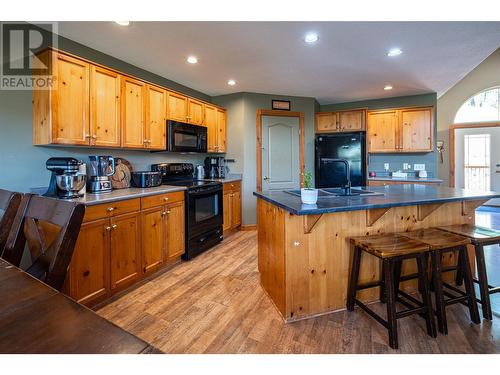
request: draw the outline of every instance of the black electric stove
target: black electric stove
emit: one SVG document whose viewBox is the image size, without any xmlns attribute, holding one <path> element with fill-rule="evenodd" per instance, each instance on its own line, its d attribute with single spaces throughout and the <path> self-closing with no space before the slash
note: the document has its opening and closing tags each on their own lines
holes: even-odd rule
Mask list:
<svg viewBox="0 0 500 375">
<path fill-rule="evenodd" d="M 160 171 L 162 178 L 162 183 L 167 185 L 182 186 L 186 187 L 185 206 L 185 253 L 182 257 L 183 260 L 189 260 L 212 247 L 223 240 L 223 200 L 222 195 L 223 191 L 223 187 L 221 182 L 209 180 L 193 180 L 194 168 L 193 164 L 187 163 L 164 163 L 162 164 L 152 164 L 151 171 Z"/>
</svg>

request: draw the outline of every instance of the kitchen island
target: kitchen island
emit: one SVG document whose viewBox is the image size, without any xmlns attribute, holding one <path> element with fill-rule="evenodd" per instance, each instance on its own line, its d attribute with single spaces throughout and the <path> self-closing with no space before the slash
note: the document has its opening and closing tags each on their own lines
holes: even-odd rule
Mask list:
<svg viewBox="0 0 500 375">
<path fill-rule="evenodd" d="M 500 193 L 471 191 L 426 185 L 391 185 L 382 187 L 370 187 L 371 194 L 356 196 L 335 196 L 319 198 L 316 205 L 303 205 L 299 197 L 283 191 L 253 192 L 258 199 L 257 207 L 258 223 L 258 262 L 261 284 L 286 321 L 308 318 L 345 308 L 348 278 L 351 258 L 349 237 L 395 232 L 401 232 L 437 226 L 466 223 L 474 224 L 475 209 L 491 198 L 500 197 Z M 379 279 L 379 261 L 374 257 L 363 253 L 360 274 L 360 282 L 371 282 Z M 378 287 L 359 292 L 359 298 L 366 302 L 376 301 L 378 297 Z M 415 264 L 404 261 L 402 274 L 414 272 Z M 404 290 L 415 289 L 415 280 L 402 283 Z M 443 261 L 447 264 L 456 262 L 451 252 Z"/>
</svg>

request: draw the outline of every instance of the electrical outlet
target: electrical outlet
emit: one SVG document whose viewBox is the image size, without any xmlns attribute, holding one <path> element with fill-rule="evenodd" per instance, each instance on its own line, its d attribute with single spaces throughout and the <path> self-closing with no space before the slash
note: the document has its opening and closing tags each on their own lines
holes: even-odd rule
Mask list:
<svg viewBox="0 0 500 375">
<path fill-rule="evenodd" d="M 421 171 L 425 170 L 425 164 L 414 164 L 414 170 L 417 171 Z"/>
<path fill-rule="evenodd" d="M 407 170 L 411 169 L 411 165 L 408 163 L 403 163 L 403 170 Z"/>
<path fill-rule="evenodd" d="M 384 163 L 384 170 L 387 171 L 389 170 L 389 163 Z"/>
</svg>

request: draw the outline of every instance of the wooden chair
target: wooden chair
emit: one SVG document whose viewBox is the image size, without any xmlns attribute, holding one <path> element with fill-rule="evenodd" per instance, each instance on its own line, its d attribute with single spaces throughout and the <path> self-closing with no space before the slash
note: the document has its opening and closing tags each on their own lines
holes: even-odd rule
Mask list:
<svg viewBox="0 0 500 375">
<path fill-rule="evenodd" d="M 468 306 L 470 315 L 471 321 L 477 324 L 480 323 L 479 315 L 478 311 L 467 249 L 467 245 L 470 244 L 470 239 L 466 237 L 434 228 L 427 228 L 401 234 L 408 238 L 418 241 L 429 246 L 431 255 L 433 287 L 434 287 L 436 311 L 438 323 L 438 329 L 443 335 L 448 333 L 446 313 L 446 306 L 458 303 L 463 303 Z M 461 270 L 464 276 L 465 286 L 465 292 L 444 281 L 442 277 L 443 272 L 453 271 L 457 270 L 457 268 Z M 458 252 L 459 258 L 457 266 L 443 267 L 441 261 L 442 255 L 451 252 Z"/>
<path fill-rule="evenodd" d="M 388 329 L 390 346 L 394 349 L 398 349 L 397 320 L 414 314 L 419 314 L 425 318 L 428 334 L 432 337 L 436 337 L 436 332 L 428 281 L 427 279 L 426 254 L 429 250 L 429 246 L 396 234 L 385 234 L 365 237 L 354 237 L 349 240 L 354 247 L 354 251 L 347 295 L 347 309 L 350 311 L 354 310 L 354 306 L 358 305 L 378 322 Z M 422 301 L 418 300 L 399 289 L 399 279 L 394 279 L 395 267 L 403 261 L 409 259 L 413 259 L 417 261 L 418 270 L 417 274 L 420 280 Z M 380 281 L 363 284 L 358 284 L 361 256 L 363 251 L 381 259 L 383 272 Z M 366 305 L 356 298 L 357 290 L 378 287 L 384 288 L 385 301 L 387 308 L 387 319 L 385 320 Z M 400 312 L 396 311 L 396 301 L 409 308 Z"/>
<path fill-rule="evenodd" d="M 1 189 L 0 190 L 0 210 L 3 211 L 3 215 L 0 218 L 0 255 L 2 254 L 10 231 L 16 214 L 20 205 L 22 197 L 22 194 Z"/>
<path fill-rule="evenodd" d="M 490 295 L 496 293 L 500 293 L 500 286 L 496 286 L 489 285 L 484 252 L 484 246 L 493 245 L 500 245 L 500 231 L 489 228 L 465 224 L 456 225 L 441 227 L 439 229 L 469 238 L 475 249 L 477 272 L 478 277 L 473 279 L 473 281 L 479 284 L 481 297 L 479 301 L 481 304 L 483 316 L 485 319 L 492 320 L 493 315 L 492 312 L 490 300 Z M 457 284 L 461 285 L 463 277 L 463 271 L 464 267 L 458 267 L 461 272 L 457 272 Z"/>
<path fill-rule="evenodd" d="M 21 204 L 8 237 L 3 258 L 12 264 L 19 267 L 27 243 L 32 263 L 25 271 L 56 289 L 61 290 L 64 282 L 78 236 L 85 211 L 84 205 L 52 198 L 49 198 L 31 194 L 26 194 L 22 200 Z"/>
</svg>

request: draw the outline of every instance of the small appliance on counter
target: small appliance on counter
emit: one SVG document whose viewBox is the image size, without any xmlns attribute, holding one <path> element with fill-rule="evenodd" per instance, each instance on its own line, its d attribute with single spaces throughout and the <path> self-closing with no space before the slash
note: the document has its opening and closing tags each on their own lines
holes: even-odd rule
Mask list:
<svg viewBox="0 0 500 375">
<path fill-rule="evenodd" d="M 427 171 L 425 170 L 422 170 L 418 171 L 418 177 L 421 178 L 427 178 L 428 176 Z"/>
<path fill-rule="evenodd" d="M 159 186 L 162 184 L 162 177 L 160 172 L 148 171 L 140 171 L 131 173 L 132 181 L 133 186 L 140 188 L 147 188 Z"/>
<path fill-rule="evenodd" d="M 205 171 L 203 166 L 201 165 L 200 165 L 196 167 L 196 179 L 201 180 L 205 178 Z"/>
<path fill-rule="evenodd" d="M 112 186 L 110 178 L 115 172 L 115 162 L 113 156 L 104 156 L 89 156 L 90 162 L 90 178 L 87 187 L 88 192 L 93 193 L 104 193 L 112 191 Z"/>
<path fill-rule="evenodd" d="M 48 189 L 44 196 L 68 199 L 78 198 L 84 195 L 79 192 L 85 187 L 86 181 L 86 175 L 79 172 L 83 162 L 77 160 L 77 159 L 65 157 L 55 157 L 47 160 L 46 163 L 46 168 L 52 173 Z"/>
<path fill-rule="evenodd" d="M 162 178 L 162 183 L 177 186 L 183 186 L 187 188 L 185 195 L 185 210 L 186 214 L 185 223 L 185 254 L 181 255 L 183 260 L 189 260 L 214 246 L 223 240 L 223 186 L 221 182 L 206 180 L 201 180 L 193 179 L 194 169 L 193 164 L 187 163 L 164 163 L 151 165 L 152 171 L 160 171 Z"/>
<path fill-rule="evenodd" d="M 210 156 L 205 158 L 205 177 L 212 179 L 225 178 L 226 173 L 225 158 L 223 157 L 214 157 Z"/>
</svg>

